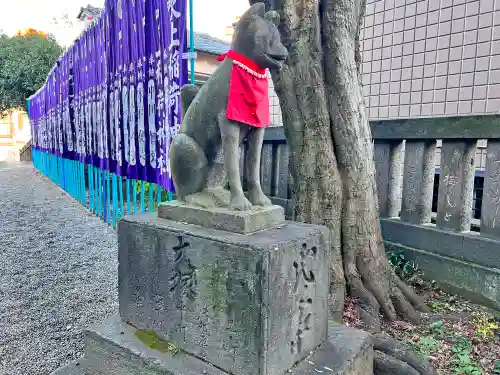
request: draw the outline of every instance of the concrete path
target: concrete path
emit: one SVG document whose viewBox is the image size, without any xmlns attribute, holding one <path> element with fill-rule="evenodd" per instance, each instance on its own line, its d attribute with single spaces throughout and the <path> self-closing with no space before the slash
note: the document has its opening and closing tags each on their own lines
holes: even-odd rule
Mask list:
<svg viewBox="0 0 500 375">
<path fill-rule="evenodd" d="M 34 169 L 30 163 L 20 163 L 14 164 L 0 163 L 0 375 L 47 375 L 62 365 L 81 356 L 83 347 L 82 332 L 90 324 L 117 312 L 117 254 L 116 233 L 106 224 L 91 214 L 71 197 Z"/>
</svg>

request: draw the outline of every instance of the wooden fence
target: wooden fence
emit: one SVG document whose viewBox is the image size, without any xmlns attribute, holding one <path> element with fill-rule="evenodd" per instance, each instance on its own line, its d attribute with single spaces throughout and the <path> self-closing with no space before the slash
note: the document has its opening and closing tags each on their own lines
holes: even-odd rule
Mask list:
<svg viewBox="0 0 500 375">
<path fill-rule="evenodd" d="M 20 161 L 32 161 L 32 143 L 30 139 L 19 151 Z"/>
<path fill-rule="evenodd" d="M 408 259 L 413 259 L 429 278 L 433 279 L 443 286 L 489 306 L 500 309 L 500 116 L 476 116 L 467 117 L 377 121 L 371 123 L 374 144 L 383 237 L 389 251 L 402 251 Z M 288 167 L 289 153 L 283 131 L 280 127 L 267 129 L 262 154 L 261 181 L 264 192 L 277 204 L 283 205 L 289 217 L 293 208 Z M 481 160 L 485 146 L 486 150 L 485 166 L 476 174 L 476 157 Z M 478 189 L 474 189 L 475 180 L 482 184 L 482 196 L 478 201 Z M 478 220 L 473 219 L 473 202 L 475 206 Z M 245 161 L 242 153 L 240 165 L 242 169 Z"/>
</svg>

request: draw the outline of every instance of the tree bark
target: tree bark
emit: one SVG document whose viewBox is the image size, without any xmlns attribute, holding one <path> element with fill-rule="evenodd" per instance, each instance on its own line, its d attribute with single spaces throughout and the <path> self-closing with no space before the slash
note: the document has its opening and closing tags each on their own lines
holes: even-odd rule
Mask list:
<svg viewBox="0 0 500 375">
<path fill-rule="evenodd" d="M 330 228 L 332 235 L 331 270 L 331 312 L 337 320 L 342 309 L 346 284 L 348 294 L 359 301 L 360 315 L 367 329 L 373 332 L 380 331 L 380 311 L 391 321 L 399 317 L 419 323 L 419 311 L 428 311 L 423 301 L 395 275 L 387 260 L 380 227 L 373 145 L 363 97 L 359 68 L 361 61 L 359 46 L 359 36 L 367 0 L 265 0 L 267 7 L 275 10 L 281 15 L 280 32 L 283 43 L 289 51 L 289 56 L 281 72 L 273 72 L 274 85 L 281 104 L 285 134 L 291 153 L 291 171 L 294 182 L 294 220 L 325 225 Z"/>
<path fill-rule="evenodd" d="M 283 41 L 289 52 L 289 56 L 285 65 L 279 74 L 273 74 L 274 87 L 278 94 L 283 111 L 284 129 L 291 154 L 291 167 L 294 195 L 294 220 L 302 222 L 320 224 L 328 227 L 332 234 L 330 292 L 329 306 L 332 318 L 341 322 L 345 295 L 345 279 L 342 266 L 341 247 L 341 235 L 342 183 L 335 155 L 325 91 L 322 55 L 319 11 L 316 1 L 302 1 L 295 4 L 288 2 L 282 5 L 280 13 L 282 20 L 280 31 Z"/>
</svg>

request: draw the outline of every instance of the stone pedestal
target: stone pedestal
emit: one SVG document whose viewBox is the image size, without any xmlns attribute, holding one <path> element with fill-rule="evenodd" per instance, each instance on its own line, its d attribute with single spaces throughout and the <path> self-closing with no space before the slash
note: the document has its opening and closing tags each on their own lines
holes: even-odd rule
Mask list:
<svg viewBox="0 0 500 375">
<path fill-rule="evenodd" d="M 368 335 L 339 325 L 328 325 L 328 301 L 330 237 L 328 228 L 284 221 L 282 208 L 272 206 L 244 213 L 173 202 L 159 206 L 158 216 L 154 213 L 123 218 L 118 225 L 119 253 L 119 291 L 120 317 L 114 317 L 87 332 L 84 358 L 80 365 L 60 374 L 114 375 L 199 374 L 216 375 L 283 375 L 287 373 L 308 374 L 316 373 L 364 375 L 373 373 L 373 353 Z M 141 337 L 152 334 L 160 344 L 152 345 Z"/>
<path fill-rule="evenodd" d="M 118 230 L 119 250 L 119 279 L 120 315 L 124 321 L 139 329 L 155 331 L 163 339 L 175 342 L 181 349 L 230 373 L 241 375 L 267 375 L 282 374 L 325 340 L 327 331 L 328 268 L 329 233 L 327 228 L 296 223 L 247 235 L 216 230 L 157 218 L 153 215 L 130 217 L 120 221 Z M 216 225 L 227 221 L 227 217 L 214 216 L 210 224 Z M 190 207 L 175 206 L 177 210 L 190 211 Z"/>
</svg>

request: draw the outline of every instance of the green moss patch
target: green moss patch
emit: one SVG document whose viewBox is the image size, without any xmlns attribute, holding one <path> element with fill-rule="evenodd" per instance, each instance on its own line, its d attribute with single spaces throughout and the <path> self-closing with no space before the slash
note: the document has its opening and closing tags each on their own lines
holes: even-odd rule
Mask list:
<svg viewBox="0 0 500 375">
<path fill-rule="evenodd" d="M 174 343 L 160 339 L 156 332 L 152 331 L 141 330 L 137 330 L 134 335 L 144 344 L 151 349 L 159 351 L 164 353 L 169 352 L 173 354 L 177 354 L 180 350 Z"/>
</svg>

